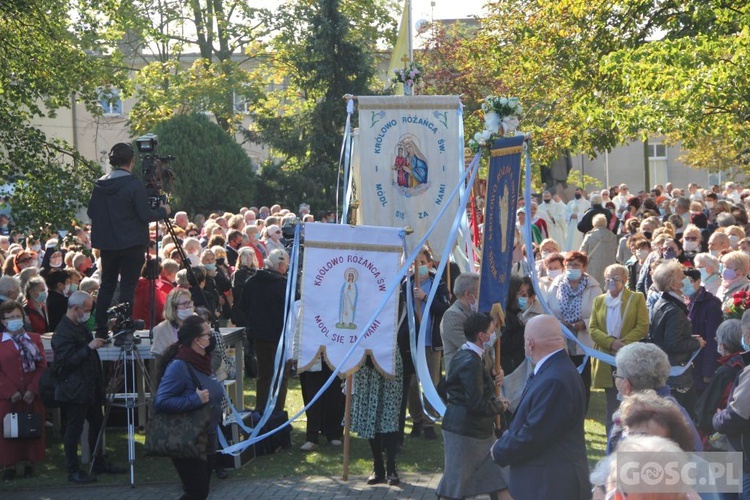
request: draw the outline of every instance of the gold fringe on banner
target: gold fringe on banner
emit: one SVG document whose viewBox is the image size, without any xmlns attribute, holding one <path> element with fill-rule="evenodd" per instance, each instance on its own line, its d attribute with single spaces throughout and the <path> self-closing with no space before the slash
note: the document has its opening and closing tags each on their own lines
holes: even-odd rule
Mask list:
<svg viewBox="0 0 750 500">
<path fill-rule="evenodd" d="M 505 148 L 493 149 L 491 151 L 491 157 L 495 157 L 504 156 L 515 154 L 519 154 L 523 152 L 523 145 Z"/>
</svg>

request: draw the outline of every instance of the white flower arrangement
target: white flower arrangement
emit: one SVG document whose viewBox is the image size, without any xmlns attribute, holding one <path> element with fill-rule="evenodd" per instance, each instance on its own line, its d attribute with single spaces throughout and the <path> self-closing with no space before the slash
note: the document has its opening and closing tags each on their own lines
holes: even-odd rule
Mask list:
<svg viewBox="0 0 750 500">
<path fill-rule="evenodd" d="M 517 97 L 503 97 L 491 95 L 488 95 L 484 100 L 481 106 L 483 113 L 493 112 L 497 113 L 501 118 L 504 117 L 514 115 L 519 116 L 523 113 L 523 109 Z"/>
</svg>

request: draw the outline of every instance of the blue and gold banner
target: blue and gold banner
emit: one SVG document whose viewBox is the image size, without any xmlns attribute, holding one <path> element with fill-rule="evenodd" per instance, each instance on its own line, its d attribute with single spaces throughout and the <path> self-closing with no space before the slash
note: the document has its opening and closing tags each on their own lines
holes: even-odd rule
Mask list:
<svg viewBox="0 0 750 500">
<path fill-rule="evenodd" d="M 479 299 L 479 312 L 490 312 L 497 303 L 502 309 L 502 318 L 506 307 L 513 256 L 517 204 L 519 191 L 521 165 L 524 137 L 523 135 L 498 139 L 491 150 L 490 164 L 487 180 L 487 191 L 485 208 L 484 235 L 481 264 L 481 273 Z"/>
</svg>

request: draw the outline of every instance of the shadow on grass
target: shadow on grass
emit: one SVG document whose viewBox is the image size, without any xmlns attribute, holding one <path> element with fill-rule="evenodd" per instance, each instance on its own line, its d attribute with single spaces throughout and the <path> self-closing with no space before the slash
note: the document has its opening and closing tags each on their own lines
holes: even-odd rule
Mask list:
<svg viewBox="0 0 750 500">
<path fill-rule="evenodd" d="M 343 464 L 343 446 L 330 446 L 323 437 L 320 445 L 314 452 L 301 452 L 298 447 L 305 441 L 305 429 L 306 421 L 304 415 L 292 425 L 292 447 L 274 455 L 260 456 L 241 469 L 228 471 L 231 478 L 280 478 L 300 476 L 324 476 L 341 477 Z M 34 479 L 17 479 L 11 482 L 0 483 L 0 490 L 8 491 L 68 486 L 67 477 L 65 472 L 62 439 L 48 428 L 47 441 L 47 457 L 44 464 L 38 467 Z M 397 457 L 398 471 L 420 473 L 433 473 L 443 471 L 444 454 L 439 424 L 436 428 L 439 439 L 434 441 L 409 437 L 410 425 L 407 421 L 406 438 L 403 450 Z M 156 483 L 180 483 L 176 473 L 169 459 L 145 457 L 142 450 L 145 437 L 142 433 L 136 435 L 135 484 Z M 593 389 L 585 427 L 589 462 L 592 466 L 603 457 L 606 444 L 603 422 L 604 414 L 604 393 Z M 368 441 L 352 436 L 351 443 L 350 476 L 369 475 L 373 468 Z M 123 428 L 110 428 L 107 432 L 107 456 L 119 466 L 128 466 L 127 433 Z M 298 379 L 291 379 L 289 386 L 287 405 L 291 415 L 303 406 Z M 129 474 L 100 476 L 98 484 L 129 485 Z M 245 388 L 246 404 L 251 407 L 254 403 L 254 380 L 247 379 Z"/>
</svg>

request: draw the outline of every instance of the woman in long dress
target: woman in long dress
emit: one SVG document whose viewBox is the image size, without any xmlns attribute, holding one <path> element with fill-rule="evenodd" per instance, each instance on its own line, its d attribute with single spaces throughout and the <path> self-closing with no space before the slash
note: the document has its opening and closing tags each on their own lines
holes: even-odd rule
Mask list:
<svg viewBox="0 0 750 500">
<path fill-rule="evenodd" d="M 348 268 L 345 273 L 346 278 L 341 290 L 339 312 L 339 323 L 336 327 L 352 329 L 356 328 L 354 321 L 358 296 L 358 291 L 356 283 L 357 277 L 357 271 L 352 268 Z"/>
</svg>

